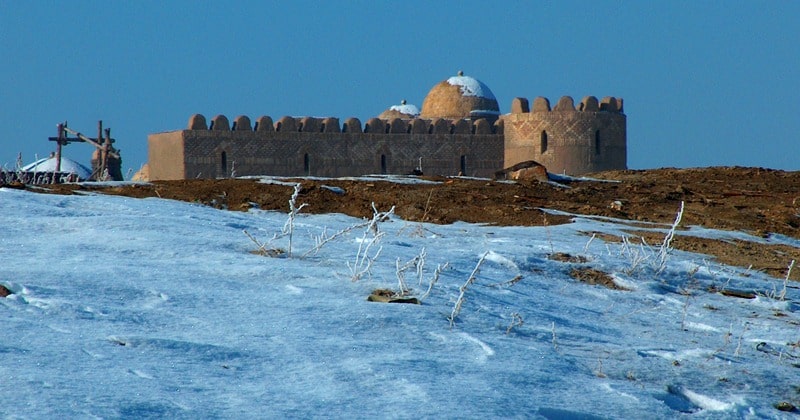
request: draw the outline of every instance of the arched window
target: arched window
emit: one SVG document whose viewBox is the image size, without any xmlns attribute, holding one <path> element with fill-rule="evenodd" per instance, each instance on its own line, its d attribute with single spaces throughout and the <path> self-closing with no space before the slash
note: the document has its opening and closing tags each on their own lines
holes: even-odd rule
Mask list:
<svg viewBox="0 0 800 420">
<path fill-rule="evenodd" d="M 460 158 L 460 173 L 462 176 L 466 176 L 467 172 L 466 163 L 467 165 L 466 156 L 464 155 L 463 154 Z"/>
<path fill-rule="evenodd" d="M 221 170 L 223 177 L 227 177 L 227 155 L 225 151 L 224 150 L 221 154 Z"/>
<path fill-rule="evenodd" d="M 600 154 L 601 147 L 600 130 L 596 130 L 595 132 L 594 143 L 594 150 L 596 155 Z"/>
<path fill-rule="evenodd" d="M 547 132 L 543 130 L 540 135 L 540 154 L 544 154 L 547 151 L 548 147 L 548 137 Z"/>
<path fill-rule="evenodd" d="M 386 156 L 382 154 L 381 157 L 381 163 L 380 161 L 381 169 L 381 174 L 387 174 L 387 161 Z"/>
<path fill-rule="evenodd" d="M 304 172 L 306 176 L 310 176 L 311 175 L 310 166 L 310 158 L 308 153 L 305 153 L 304 156 Z"/>
</svg>

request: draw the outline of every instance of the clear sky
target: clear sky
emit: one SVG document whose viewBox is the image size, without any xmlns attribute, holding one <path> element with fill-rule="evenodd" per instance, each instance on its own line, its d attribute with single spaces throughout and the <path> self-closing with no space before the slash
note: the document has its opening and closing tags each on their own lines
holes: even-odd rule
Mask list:
<svg viewBox="0 0 800 420">
<path fill-rule="evenodd" d="M 19 152 L 26 163 L 55 149 L 47 137 L 56 135 L 56 123 L 67 120 L 70 127 L 95 137 L 97 120 L 103 120 L 122 151 L 123 171 L 139 168 L 147 159 L 147 134 L 185 128 L 191 114 L 238 116 L 314 116 L 357 117 L 364 121 L 403 99 L 420 107 L 430 87 L 461 70 L 490 86 L 505 114 L 514 97 L 546 96 L 553 104 L 564 94 L 579 100 L 586 95 L 624 97 L 628 124 L 628 166 L 632 169 L 734 165 L 800 170 L 800 49 L 800 1 L 531 2 L 495 2 L 479 1 L 437 2 L 347 1 L 341 2 L 191 1 L 0 1 L 0 162 L 12 167 Z M 88 165 L 92 148 L 84 143 L 67 146 L 65 154 Z"/>
</svg>

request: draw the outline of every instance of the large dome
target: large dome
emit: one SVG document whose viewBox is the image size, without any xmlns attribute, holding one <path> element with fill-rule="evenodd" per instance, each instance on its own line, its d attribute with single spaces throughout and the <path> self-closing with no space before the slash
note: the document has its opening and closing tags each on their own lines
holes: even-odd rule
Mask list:
<svg viewBox="0 0 800 420">
<path fill-rule="evenodd" d="M 500 113 L 497 101 L 490 89 L 485 84 L 474 78 L 463 75 L 463 71 L 459 74 L 437 84 L 430 90 L 423 103 L 420 117 L 428 119 L 437 118 L 459 119 L 464 118 L 476 119 L 480 118 L 497 119 Z"/>
</svg>

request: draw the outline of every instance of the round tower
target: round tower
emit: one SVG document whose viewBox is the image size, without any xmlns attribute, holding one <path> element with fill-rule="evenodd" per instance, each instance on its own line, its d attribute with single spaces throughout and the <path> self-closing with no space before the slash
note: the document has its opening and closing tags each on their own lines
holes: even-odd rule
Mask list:
<svg viewBox="0 0 800 420">
<path fill-rule="evenodd" d="M 599 101 L 593 96 L 587 96 L 576 106 L 572 98 L 564 95 L 552 109 L 549 100 L 539 96 L 530 108 L 527 99 L 517 98 L 513 101 L 510 114 L 503 115 L 505 148 L 504 157 L 504 167 L 509 167 L 522 161 L 533 160 L 542 164 L 552 173 L 575 175 L 608 170 L 627 169 L 626 118 L 623 110 L 621 98 L 606 97 Z"/>
</svg>

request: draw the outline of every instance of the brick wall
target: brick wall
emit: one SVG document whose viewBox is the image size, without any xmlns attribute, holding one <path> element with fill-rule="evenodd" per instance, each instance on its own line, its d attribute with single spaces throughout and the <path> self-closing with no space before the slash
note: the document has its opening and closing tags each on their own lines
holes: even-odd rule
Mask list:
<svg viewBox="0 0 800 420">
<path fill-rule="evenodd" d="M 489 177 L 503 165 L 503 136 L 496 134 L 457 134 L 443 133 L 421 134 L 397 133 L 321 132 L 317 130 L 313 132 L 293 131 L 275 131 L 221 130 L 216 127 L 212 130 L 185 130 L 149 135 L 149 155 L 150 179 L 217 178 L 222 177 L 256 175 L 336 177 L 386 173 L 391 174 L 408 174 L 418 167 L 421 157 L 423 173 L 431 175 L 457 175 L 464 169 L 467 176 Z M 315 122 L 305 121 L 304 127 L 316 126 Z"/>
<path fill-rule="evenodd" d="M 621 99 L 585 97 L 576 108 L 571 97 L 562 97 L 551 111 L 548 99 L 536 97 L 531 110 L 526 99 L 517 98 L 512 105 L 512 113 L 504 115 L 493 124 L 485 120 L 414 119 L 409 121 L 370 119 L 362 126 L 358 119 L 350 118 L 342 125 L 337 118 L 283 117 L 275 121 L 270 117 L 259 117 L 252 127 L 249 117 L 237 116 L 231 125 L 224 115 L 215 116 L 207 127 L 205 117 L 198 114 L 190 118 L 187 130 L 153 134 L 148 137 L 150 180 L 213 178 L 255 175 L 340 177 L 373 174 L 409 174 L 418 166 L 422 157 L 422 171 L 429 175 L 458 175 L 491 177 L 496 171 L 526 160 L 536 160 L 551 172 L 577 175 L 589 172 L 626 168 L 626 122 Z"/>
<path fill-rule="evenodd" d="M 549 101 L 537 99 L 533 111 L 527 110 L 527 100 L 516 101 L 512 107 L 515 112 L 503 116 L 505 141 L 504 158 L 506 167 L 527 160 L 534 160 L 544 165 L 550 172 L 574 175 L 599 171 L 627 168 L 626 117 L 617 107 L 617 101 L 615 97 L 613 105 L 600 111 L 600 104 L 595 97 L 587 97 L 575 108 L 570 97 L 561 98 L 554 110 L 549 110 Z M 603 105 L 610 105 L 610 101 L 604 98 Z"/>
</svg>

